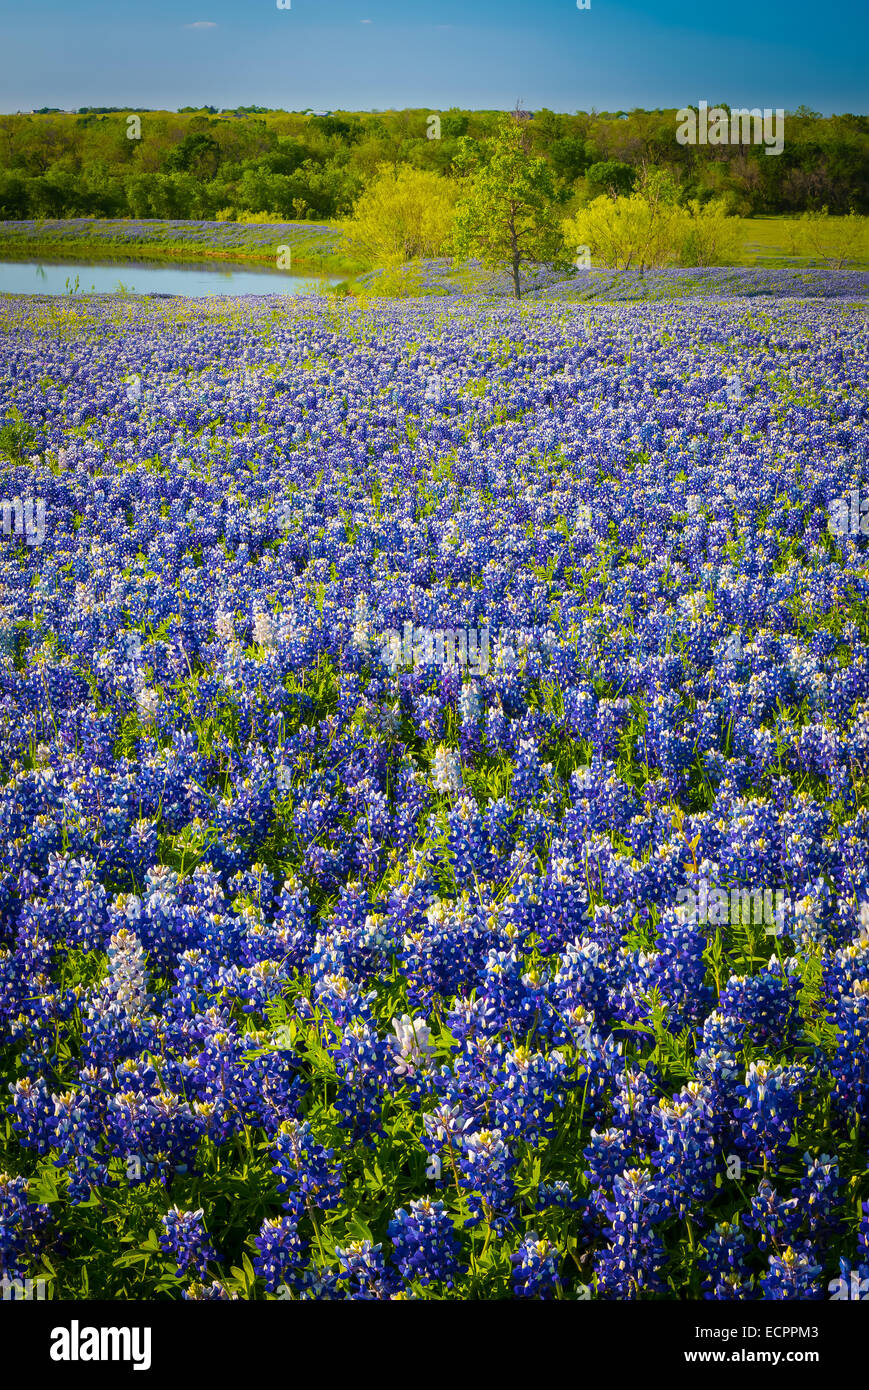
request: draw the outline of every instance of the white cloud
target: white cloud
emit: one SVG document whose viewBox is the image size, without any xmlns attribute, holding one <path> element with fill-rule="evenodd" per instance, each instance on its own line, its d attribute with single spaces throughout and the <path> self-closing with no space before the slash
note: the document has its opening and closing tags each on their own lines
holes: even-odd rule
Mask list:
<svg viewBox="0 0 869 1390">
<path fill-rule="evenodd" d="M 208 21 L 199 21 L 183 26 L 188 29 L 199 30 L 205 30 L 217 27 L 216 22 Z"/>
</svg>

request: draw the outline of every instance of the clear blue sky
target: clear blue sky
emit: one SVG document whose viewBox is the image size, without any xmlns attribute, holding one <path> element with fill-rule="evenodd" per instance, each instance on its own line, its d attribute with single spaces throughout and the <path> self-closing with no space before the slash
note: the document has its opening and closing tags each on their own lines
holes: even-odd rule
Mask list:
<svg viewBox="0 0 869 1390">
<path fill-rule="evenodd" d="M 869 11 L 866 0 L 773 0 L 739 4 L 729 0 L 591 0 L 591 9 L 579 12 L 575 0 L 293 0 L 290 10 L 268 0 L 0 0 L 0 110 L 127 104 L 158 108 L 205 104 L 226 107 L 253 103 L 289 109 L 512 108 L 519 98 L 527 109 L 612 110 L 708 102 L 791 109 L 802 103 L 822 112 L 867 112 Z"/>
</svg>

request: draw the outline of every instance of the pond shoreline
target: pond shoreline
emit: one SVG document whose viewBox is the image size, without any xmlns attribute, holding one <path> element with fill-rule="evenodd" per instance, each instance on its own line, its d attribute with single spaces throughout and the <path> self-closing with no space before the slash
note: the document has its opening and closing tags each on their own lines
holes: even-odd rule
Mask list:
<svg viewBox="0 0 869 1390">
<path fill-rule="evenodd" d="M 190 245 L 168 248 L 162 243 L 140 243 L 130 246 L 105 242 L 63 244 L 56 241 L 17 240 L 13 243 L 4 243 L 0 235 L 0 261 L 28 260 L 36 258 L 60 262 L 125 263 L 140 260 L 189 263 L 192 251 L 197 259 L 221 261 L 225 259 L 225 250 Z M 330 257 L 309 257 L 293 252 L 293 263 L 300 271 L 329 274 L 353 273 L 358 271 L 359 266 L 350 266 Z M 274 268 L 274 256 L 254 251 L 237 251 L 233 247 L 233 260 L 240 265 Z"/>
<path fill-rule="evenodd" d="M 110 295 L 117 297 L 142 297 L 151 299 L 262 296 L 296 297 L 332 293 L 341 282 L 335 275 L 280 270 L 232 260 L 206 261 L 198 257 L 182 263 L 174 260 L 148 261 L 140 256 L 123 260 L 68 261 L 53 254 L 49 257 L 32 257 L 0 260 L 0 295 L 19 296 L 71 297 Z"/>
<path fill-rule="evenodd" d="M 158 226 L 132 226 L 129 222 L 119 223 L 95 222 L 93 231 L 76 220 L 60 220 L 42 226 L 0 222 L 0 261 L 55 257 L 59 260 L 127 262 L 138 259 L 173 262 L 195 259 L 232 261 L 275 269 L 277 246 L 284 244 L 290 248 L 293 269 L 307 273 L 336 275 L 344 279 L 371 268 L 332 247 L 333 239 L 339 236 L 337 229 L 312 224 L 216 223 L 196 227 L 196 235 L 190 236 L 191 224 L 161 224 L 169 233 L 169 237 L 158 236 Z M 184 235 L 172 237 L 172 233 L 183 230 Z"/>
</svg>

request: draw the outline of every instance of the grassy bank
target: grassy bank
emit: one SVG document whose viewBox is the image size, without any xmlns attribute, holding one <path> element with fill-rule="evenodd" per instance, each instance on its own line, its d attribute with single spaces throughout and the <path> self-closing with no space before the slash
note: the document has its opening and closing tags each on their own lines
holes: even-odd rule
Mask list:
<svg viewBox="0 0 869 1390">
<path fill-rule="evenodd" d="M 145 260 L 185 262 L 198 259 L 239 262 L 276 268 L 280 248 L 289 248 L 292 258 L 288 270 L 352 276 L 369 268 L 350 256 L 336 226 L 301 222 L 277 224 L 140 220 L 102 220 L 84 218 L 38 222 L 0 222 L 0 259 L 42 258 L 63 261 L 116 261 Z"/>
</svg>

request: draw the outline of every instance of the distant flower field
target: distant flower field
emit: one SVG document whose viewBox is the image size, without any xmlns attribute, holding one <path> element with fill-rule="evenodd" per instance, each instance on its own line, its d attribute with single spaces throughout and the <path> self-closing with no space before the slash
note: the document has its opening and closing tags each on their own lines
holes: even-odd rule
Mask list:
<svg viewBox="0 0 869 1390">
<path fill-rule="evenodd" d="M 869 272 L 858 269 L 795 268 L 775 269 L 757 266 L 687 268 L 669 267 L 644 271 L 601 268 L 574 270 L 565 278 L 564 272 L 543 265 L 526 269 L 525 297 L 533 300 L 579 302 L 680 300 L 699 297 L 730 300 L 738 298 L 776 298 L 865 299 L 869 293 Z M 419 297 L 424 295 L 513 297 L 513 287 L 508 270 L 486 270 L 476 262 L 455 264 L 444 258 L 408 264 L 388 273 L 378 268 L 359 275 L 354 282 L 362 292 L 375 296 Z"/>
<path fill-rule="evenodd" d="M 160 219 L 101 219 L 83 218 L 0 221 L 0 256 L 8 258 L 40 252 L 76 257 L 86 253 L 128 257 L 143 256 L 172 259 L 211 256 L 276 265 L 278 246 L 288 246 L 300 266 L 336 257 L 341 262 L 340 232 L 326 224 L 305 222 L 283 223 L 246 223 Z"/>
<path fill-rule="evenodd" d="M 869 353 L 858 279 L 836 300 L 781 298 L 796 282 L 761 271 L 774 296 L 656 304 L 481 304 L 461 297 L 368 307 L 311 300 L 6 299 L 0 322 L 0 1284 L 43 1280 L 51 1298 L 849 1300 L 869 1277 L 869 464 Z"/>
</svg>

